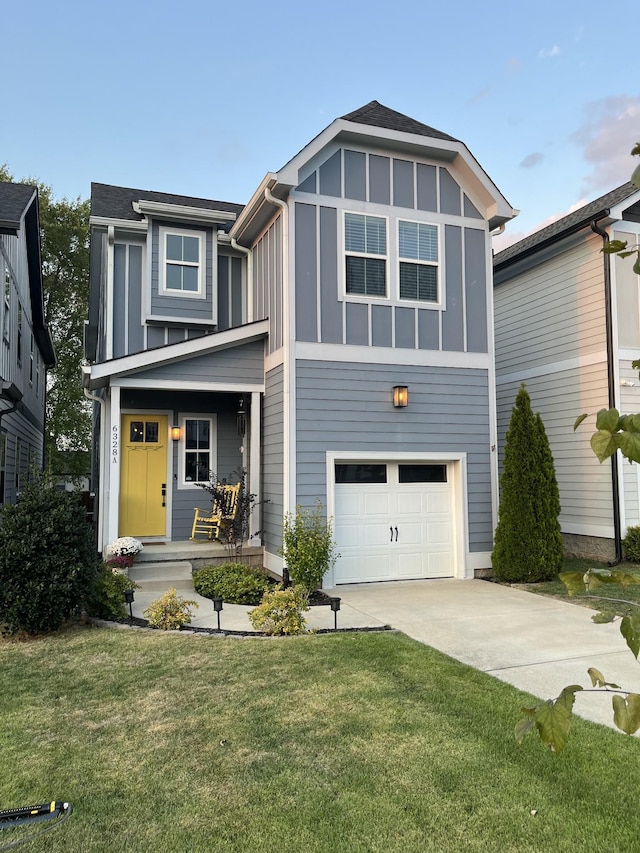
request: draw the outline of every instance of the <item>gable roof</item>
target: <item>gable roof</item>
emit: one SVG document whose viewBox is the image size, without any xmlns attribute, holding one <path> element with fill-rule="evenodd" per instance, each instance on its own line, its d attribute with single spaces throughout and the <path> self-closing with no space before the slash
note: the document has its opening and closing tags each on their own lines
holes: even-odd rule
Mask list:
<svg viewBox="0 0 640 853">
<path fill-rule="evenodd" d="M 20 226 L 20 222 L 36 191 L 36 187 L 31 185 L 5 182 L 0 182 L 0 233 L 16 235 Z"/>
<path fill-rule="evenodd" d="M 133 188 L 122 187 L 92 182 L 91 187 L 91 216 L 134 221 L 143 221 L 144 215 L 133 210 L 133 203 L 143 200 L 207 210 L 226 211 L 237 216 L 244 206 L 240 204 Z"/>
<path fill-rule="evenodd" d="M 609 214 L 611 208 L 640 192 L 633 183 L 628 182 L 611 191 L 545 227 L 537 231 L 498 253 L 494 257 L 494 269 L 504 267 L 562 239 L 590 225 L 592 221 L 602 218 Z M 635 208 L 640 206 L 640 202 L 631 207 Z M 640 214 L 640 209 L 635 213 Z"/>
<path fill-rule="evenodd" d="M 420 135 L 455 142 L 459 140 L 403 114 L 381 104 L 375 99 L 360 108 L 340 117 L 343 120 L 360 124 L 396 131 Z"/>
</svg>

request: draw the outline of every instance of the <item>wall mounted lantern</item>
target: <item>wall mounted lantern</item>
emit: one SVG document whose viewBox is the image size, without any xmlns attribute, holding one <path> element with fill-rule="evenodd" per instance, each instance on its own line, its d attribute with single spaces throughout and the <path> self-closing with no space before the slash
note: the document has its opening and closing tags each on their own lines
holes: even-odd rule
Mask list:
<svg viewBox="0 0 640 853">
<path fill-rule="evenodd" d="M 178 426 L 172 426 L 171 429 L 171 437 L 173 441 L 177 441 L 180 440 L 181 436 L 181 428 Z"/>
<path fill-rule="evenodd" d="M 396 408 L 402 408 L 408 406 L 408 386 L 397 385 L 393 387 L 393 406 Z"/>
</svg>

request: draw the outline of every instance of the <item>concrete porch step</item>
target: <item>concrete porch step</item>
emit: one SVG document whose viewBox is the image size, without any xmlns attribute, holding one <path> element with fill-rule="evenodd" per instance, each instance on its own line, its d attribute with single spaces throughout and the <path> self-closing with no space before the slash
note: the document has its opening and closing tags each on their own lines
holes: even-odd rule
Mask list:
<svg viewBox="0 0 640 853">
<path fill-rule="evenodd" d="M 179 584 L 192 588 L 192 566 L 189 561 L 175 561 L 137 563 L 129 569 L 129 577 L 136 582 L 150 588 L 148 584 L 161 585 L 163 590 L 173 586 L 177 589 Z M 156 585 L 154 589 L 160 588 Z"/>
</svg>

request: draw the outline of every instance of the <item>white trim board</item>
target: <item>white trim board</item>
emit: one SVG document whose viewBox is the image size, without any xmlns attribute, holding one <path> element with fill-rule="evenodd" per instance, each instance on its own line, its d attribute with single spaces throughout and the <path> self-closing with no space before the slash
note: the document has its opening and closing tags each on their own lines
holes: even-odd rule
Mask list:
<svg viewBox="0 0 640 853">
<path fill-rule="evenodd" d="M 308 360 L 387 365 L 413 365 L 417 366 L 488 370 L 493 356 L 488 353 L 465 353 L 448 351 L 379 347 L 355 345 L 297 342 L 294 347 L 297 360 L 307 359 Z"/>
</svg>

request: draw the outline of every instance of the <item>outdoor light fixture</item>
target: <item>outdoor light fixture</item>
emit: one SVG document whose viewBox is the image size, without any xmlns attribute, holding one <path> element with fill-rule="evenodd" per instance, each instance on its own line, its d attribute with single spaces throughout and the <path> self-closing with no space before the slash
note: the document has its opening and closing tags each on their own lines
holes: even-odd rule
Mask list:
<svg viewBox="0 0 640 853">
<path fill-rule="evenodd" d="M 217 615 L 217 630 L 219 631 L 221 630 L 220 621 L 220 613 L 223 609 L 223 601 L 222 597 L 215 597 L 212 599 L 214 610 Z"/>
<path fill-rule="evenodd" d="M 134 601 L 134 589 L 128 589 L 124 591 L 124 596 L 125 602 L 129 605 L 130 617 L 130 625 L 133 619 L 132 610 L 132 604 Z"/>
<path fill-rule="evenodd" d="M 172 426 L 171 429 L 171 437 L 173 441 L 177 441 L 180 440 L 181 434 L 181 428 L 178 426 Z"/>
<path fill-rule="evenodd" d="M 397 385 L 393 387 L 393 406 L 396 408 L 402 408 L 408 406 L 408 386 Z"/>
<path fill-rule="evenodd" d="M 331 609 L 334 614 L 334 630 L 337 630 L 337 614 L 340 609 L 341 601 L 340 597 L 329 597 Z"/>
<path fill-rule="evenodd" d="M 244 397 L 240 396 L 239 401 L 237 415 L 237 432 L 239 436 L 244 437 L 246 430 L 246 413 L 244 407 Z"/>
</svg>

